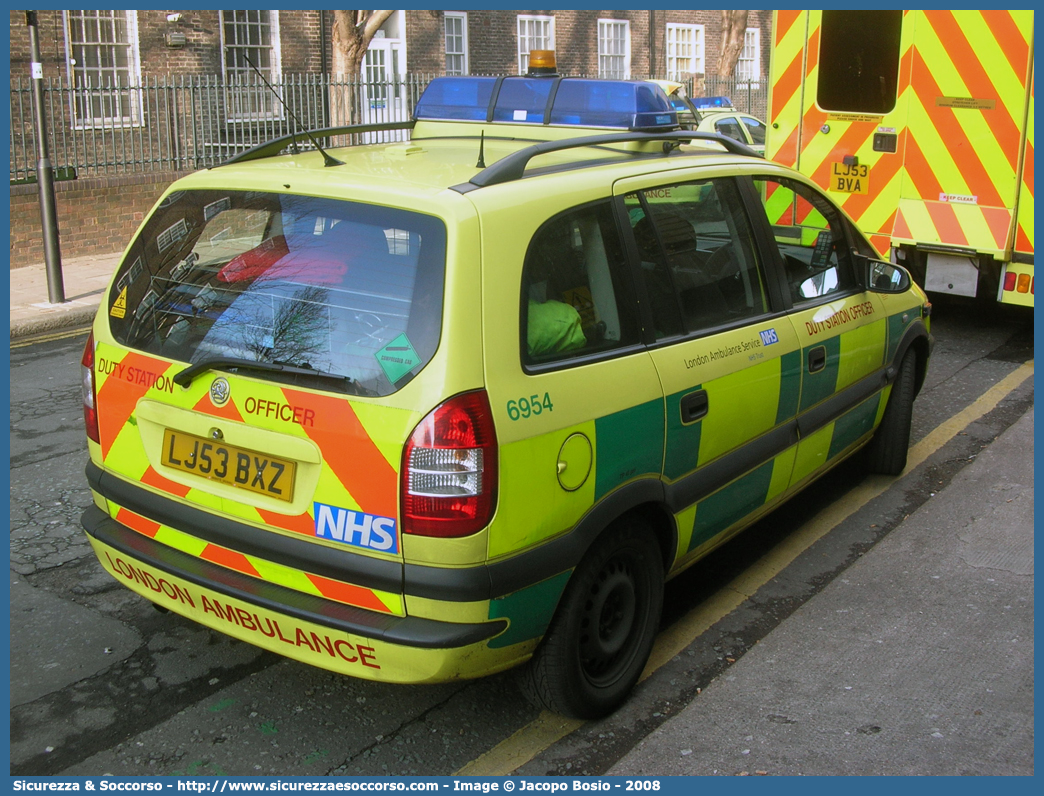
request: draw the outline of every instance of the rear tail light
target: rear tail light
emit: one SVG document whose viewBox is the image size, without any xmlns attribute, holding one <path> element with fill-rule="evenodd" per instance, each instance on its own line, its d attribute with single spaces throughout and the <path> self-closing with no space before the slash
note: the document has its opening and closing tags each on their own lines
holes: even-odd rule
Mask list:
<svg viewBox="0 0 1044 796">
<path fill-rule="evenodd" d="M 1015 290 L 1017 277 L 1017 274 L 1009 271 L 1005 275 L 1003 291 L 1011 291 Z"/>
<path fill-rule="evenodd" d="M 87 436 L 96 443 L 100 443 L 100 436 L 98 422 L 96 394 L 94 375 L 94 341 L 92 332 L 87 339 L 81 361 L 81 382 L 83 405 L 84 419 Z"/>
<path fill-rule="evenodd" d="M 1029 292 L 1031 279 L 1029 274 L 1019 274 L 1016 290 L 1020 293 L 1025 293 Z"/>
<path fill-rule="evenodd" d="M 459 395 L 438 406 L 419 423 L 405 447 L 401 471 L 402 516 L 401 527 L 404 533 L 436 537 L 458 537 L 475 533 L 488 525 L 496 505 L 498 449 L 489 400 L 484 390 Z"/>
</svg>

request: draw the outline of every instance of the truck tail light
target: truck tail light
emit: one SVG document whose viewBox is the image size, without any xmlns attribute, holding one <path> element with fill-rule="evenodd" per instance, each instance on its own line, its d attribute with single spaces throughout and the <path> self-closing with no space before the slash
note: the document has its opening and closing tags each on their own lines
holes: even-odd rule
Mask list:
<svg viewBox="0 0 1044 796">
<path fill-rule="evenodd" d="M 87 340 L 81 360 L 81 382 L 83 405 L 84 419 L 87 436 L 96 443 L 100 443 L 94 371 L 95 358 L 93 332 L 91 332 Z"/>
<path fill-rule="evenodd" d="M 1005 273 L 1004 286 L 1004 291 L 1013 291 L 1016 286 L 1017 274 L 1010 271 Z"/>
<path fill-rule="evenodd" d="M 485 390 L 458 395 L 437 407 L 419 423 L 405 446 L 401 470 L 402 515 L 401 528 L 404 533 L 436 537 L 461 537 L 477 532 L 488 524 L 495 509 L 498 478 L 498 449 L 490 405 Z"/>
</svg>

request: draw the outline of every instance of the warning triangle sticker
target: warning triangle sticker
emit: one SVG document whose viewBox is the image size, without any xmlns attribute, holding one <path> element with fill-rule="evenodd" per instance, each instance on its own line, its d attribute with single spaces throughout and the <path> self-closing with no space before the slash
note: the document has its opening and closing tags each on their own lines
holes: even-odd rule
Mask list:
<svg viewBox="0 0 1044 796">
<path fill-rule="evenodd" d="M 110 310 L 110 316 L 123 319 L 126 313 L 127 305 L 127 287 L 125 286 L 120 293 Z"/>
</svg>

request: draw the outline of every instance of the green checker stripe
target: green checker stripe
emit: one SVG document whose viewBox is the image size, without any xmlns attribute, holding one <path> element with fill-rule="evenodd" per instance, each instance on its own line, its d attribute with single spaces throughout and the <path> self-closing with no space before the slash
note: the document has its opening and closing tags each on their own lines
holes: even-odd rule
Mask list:
<svg viewBox="0 0 1044 796">
<path fill-rule="evenodd" d="M 833 433 L 828 453 L 828 460 L 836 456 L 861 437 L 872 430 L 881 399 L 881 393 L 879 392 L 847 412 L 835 421 Z"/>
<path fill-rule="evenodd" d="M 681 422 L 680 399 L 695 391 L 702 389 L 703 385 L 698 385 L 668 396 L 666 401 L 667 421 L 667 445 L 664 466 L 665 477 L 672 480 L 692 471 L 697 467 L 702 428 L 702 420 L 685 425 Z"/>
<path fill-rule="evenodd" d="M 749 514 L 765 503 L 771 483 L 774 461 L 769 461 L 703 500 L 697 504 L 695 521 L 688 549 L 690 551 L 717 535 Z"/>
<path fill-rule="evenodd" d="M 793 418 L 796 414 L 801 391 L 801 371 L 802 353 L 797 351 L 792 351 L 780 356 L 781 376 L 776 425 Z"/>
<path fill-rule="evenodd" d="M 508 630 L 488 642 L 489 648 L 501 648 L 544 635 L 571 574 L 570 570 L 501 598 L 491 600 L 489 607 L 489 619 L 506 618 L 510 620 Z"/>
<path fill-rule="evenodd" d="M 619 485 L 641 475 L 651 473 L 659 476 L 663 464 L 664 444 L 664 401 L 660 399 L 647 402 L 595 420 L 596 446 L 596 464 L 595 497 L 596 501 Z"/>
<path fill-rule="evenodd" d="M 806 363 L 803 382 L 801 390 L 800 408 L 802 412 L 835 394 L 840 360 L 841 339 L 839 335 L 803 349 L 802 354 L 802 363 Z M 807 364 L 809 352 L 818 347 L 824 347 L 826 351 L 826 363 L 823 369 L 814 373 L 807 373 Z"/>
</svg>

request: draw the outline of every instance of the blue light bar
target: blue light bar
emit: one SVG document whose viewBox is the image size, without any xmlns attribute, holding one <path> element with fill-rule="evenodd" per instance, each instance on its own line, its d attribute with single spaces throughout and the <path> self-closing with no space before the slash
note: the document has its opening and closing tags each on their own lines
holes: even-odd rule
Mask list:
<svg viewBox="0 0 1044 796">
<path fill-rule="evenodd" d="M 547 124 L 655 131 L 669 130 L 678 128 L 677 114 L 662 89 L 644 81 L 607 80 L 578 78 L 496 77 L 438 77 L 428 85 L 417 104 L 414 119 L 486 121 L 520 124 Z"/>
<path fill-rule="evenodd" d="M 677 115 L 661 88 L 643 82 L 585 79 L 568 79 L 560 82 L 551 113 L 550 124 L 576 125 L 632 129 L 664 129 L 678 126 Z"/>
<path fill-rule="evenodd" d="M 490 101 L 497 77 L 437 77 L 431 81 L 425 89 L 417 104 L 414 115 L 417 120 L 423 118 L 430 119 L 486 121 Z"/>
<path fill-rule="evenodd" d="M 543 123 L 549 95 L 555 81 L 545 78 L 509 77 L 504 79 L 498 94 L 494 111 L 493 121 L 505 122 Z"/>
<path fill-rule="evenodd" d="M 717 96 L 713 97 L 704 97 L 690 98 L 698 109 L 723 108 L 733 108 L 730 98 L 726 96 Z"/>
</svg>

